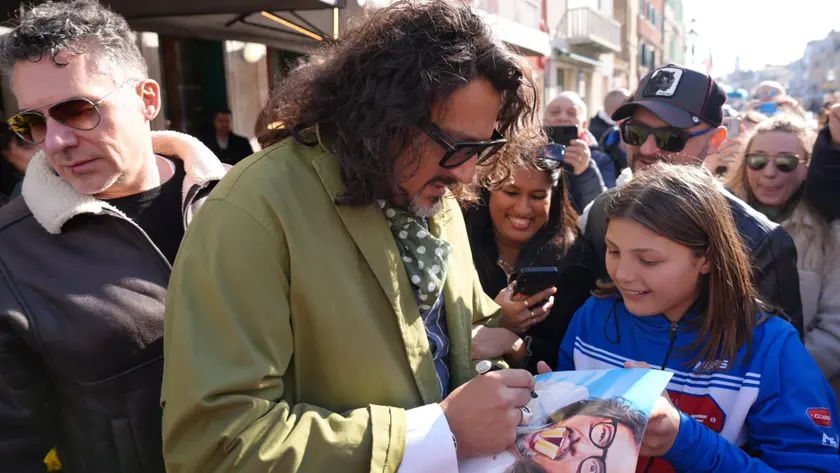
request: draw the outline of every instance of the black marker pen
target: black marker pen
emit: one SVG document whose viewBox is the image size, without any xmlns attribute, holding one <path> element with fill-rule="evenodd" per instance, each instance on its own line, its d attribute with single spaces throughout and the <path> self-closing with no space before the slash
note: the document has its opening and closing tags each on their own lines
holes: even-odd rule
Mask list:
<svg viewBox="0 0 840 473">
<path fill-rule="evenodd" d="M 489 372 L 494 371 L 505 369 L 504 367 L 498 364 L 490 362 L 489 360 L 483 360 L 478 362 L 475 369 L 479 375 L 482 375 Z M 531 390 L 530 394 L 533 399 L 538 398 L 538 394 L 533 390 Z"/>
</svg>

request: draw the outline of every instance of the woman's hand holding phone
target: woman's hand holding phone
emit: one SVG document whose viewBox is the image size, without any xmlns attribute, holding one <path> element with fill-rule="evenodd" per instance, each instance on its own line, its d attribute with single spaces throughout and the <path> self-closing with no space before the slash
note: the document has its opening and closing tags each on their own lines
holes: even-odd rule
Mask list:
<svg viewBox="0 0 840 473">
<path fill-rule="evenodd" d="M 514 283 L 499 292 L 495 299 L 496 303 L 502 308 L 503 312 L 501 327 L 506 328 L 517 334 L 523 334 L 532 326 L 543 321 L 549 314 L 553 305 L 556 288 L 550 287 L 532 296 L 523 299 L 519 296 L 515 295 L 513 289 Z M 531 308 L 544 301 L 539 307 Z"/>
<path fill-rule="evenodd" d="M 564 161 L 572 167 L 574 176 L 578 176 L 584 173 L 589 167 L 589 163 L 591 159 L 591 151 L 588 145 L 583 141 L 578 139 L 573 141 L 568 145 L 566 147 Z"/>
</svg>

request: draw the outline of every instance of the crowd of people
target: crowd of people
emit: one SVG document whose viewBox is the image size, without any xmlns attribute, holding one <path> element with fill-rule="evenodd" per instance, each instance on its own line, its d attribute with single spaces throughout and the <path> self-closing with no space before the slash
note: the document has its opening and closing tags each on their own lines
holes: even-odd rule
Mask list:
<svg viewBox="0 0 840 473">
<path fill-rule="evenodd" d="M 840 130 L 840 104 L 830 104 L 817 130 L 778 84 L 763 84 L 742 112 L 727 109 L 724 89 L 705 73 L 670 64 L 652 70 L 634 91 L 614 90 L 592 117 L 578 94 L 565 91 L 539 109 L 540 96 L 526 60 L 498 41 L 482 18 L 458 1 L 400 2 L 374 11 L 279 82 L 259 121 L 260 152 L 230 135 L 230 111 L 217 113 L 214 135 L 200 139 L 150 126 L 161 109 L 161 87 L 149 75 L 126 20 L 93 0 L 73 0 L 29 6 L 0 42 L 0 61 L 9 72 L 18 108 L 3 139 L 3 202 L 0 218 L 0 470 L 13 472 L 124 473 L 249 472 L 457 472 L 458 462 L 511 450 L 539 372 L 634 367 L 667 370 L 674 374 L 644 429 L 601 405 L 592 421 L 640 441 L 638 472 L 840 472 L 840 294 Z M 588 433 L 554 461 L 526 448 L 510 472 L 616 471 L 626 459 L 607 455 L 612 442 Z M 557 269 L 551 285 L 532 294 L 517 293 L 518 276 L 537 266 Z M 553 155 L 547 127 L 576 126 L 579 134 Z M 478 376 L 474 364 L 487 359 L 500 368 Z"/>
</svg>

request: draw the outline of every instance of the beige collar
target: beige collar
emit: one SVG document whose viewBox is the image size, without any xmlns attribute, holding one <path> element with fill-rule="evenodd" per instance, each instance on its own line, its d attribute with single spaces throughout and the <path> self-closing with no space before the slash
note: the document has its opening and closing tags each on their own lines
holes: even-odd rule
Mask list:
<svg viewBox="0 0 840 473">
<path fill-rule="evenodd" d="M 38 222 L 51 234 L 60 234 L 64 224 L 75 216 L 85 213 L 101 214 L 107 211 L 123 215 L 120 211 L 103 200 L 79 193 L 66 181 L 57 175 L 49 164 L 43 151 L 39 151 L 30 161 L 23 181 L 22 194 L 27 205 Z M 152 132 L 152 143 L 154 153 L 183 160 L 186 174 L 181 198 L 186 198 L 188 191 L 194 186 L 221 179 L 226 172 L 226 168 L 206 146 L 194 137 L 174 131 Z"/>
</svg>

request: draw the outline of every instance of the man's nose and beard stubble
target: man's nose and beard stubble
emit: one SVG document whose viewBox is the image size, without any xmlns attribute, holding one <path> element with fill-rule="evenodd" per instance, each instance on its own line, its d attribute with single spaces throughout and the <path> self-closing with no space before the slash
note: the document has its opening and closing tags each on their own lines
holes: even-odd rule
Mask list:
<svg viewBox="0 0 840 473">
<path fill-rule="evenodd" d="M 418 217 L 432 217 L 442 208 L 442 198 L 454 186 L 471 184 L 475 177 L 479 153 L 475 155 L 456 167 L 444 168 L 440 163 L 448 151 L 424 132 L 418 130 L 419 145 L 409 150 L 398 159 L 396 168 L 398 175 L 395 204 L 405 208 L 412 214 Z M 452 93 L 446 101 L 433 107 L 433 123 L 452 140 L 465 141 L 485 141 L 491 138 L 496 127 L 496 121 L 502 105 L 502 96 L 488 80 L 478 77 Z"/>
</svg>

